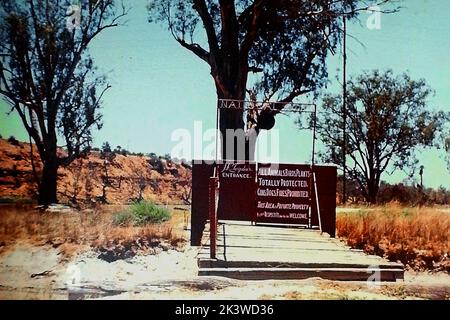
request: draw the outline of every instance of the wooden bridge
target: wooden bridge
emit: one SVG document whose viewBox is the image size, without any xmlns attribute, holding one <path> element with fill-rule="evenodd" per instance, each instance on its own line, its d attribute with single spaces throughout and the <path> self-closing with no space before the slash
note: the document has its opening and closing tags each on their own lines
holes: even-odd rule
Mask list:
<svg viewBox="0 0 450 320">
<path fill-rule="evenodd" d="M 229 221 L 220 221 L 218 226 L 216 259 L 210 259 L 208 224 L 205 230 L 202 240 L 203 247 L 198 257 L 199 275 L 206 276 L 221 276 L 239 279 L 253 280 L 276 279 L 301 279 L 313 277 L 335 280 L 362 281 L 372 280 L 377 281 L 395 281 L 404 277 L 404 268 L 402 264 L 390 262 L 380 257 L 366 254 L 360 250 L 351 249 L 338 240 L 315 230 L 284 226 L 253 225 L 249 222 Z"/>
</svg>

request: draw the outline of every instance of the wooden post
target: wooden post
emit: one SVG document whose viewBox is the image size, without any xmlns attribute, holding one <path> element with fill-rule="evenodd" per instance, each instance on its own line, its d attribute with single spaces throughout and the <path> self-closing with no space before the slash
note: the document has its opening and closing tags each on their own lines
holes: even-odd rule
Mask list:
<svg viewBox="0 0 450 320">
<path fill-rule="evenodd" d="M 210 259 L 216 259 L 217 225 L 217 206 L 216 201 L 217 195 L 216 193 L 218 189 L 218 177 L 211 177 L 209 181 L 209 209 L 210 231 Z"/>
</svg>

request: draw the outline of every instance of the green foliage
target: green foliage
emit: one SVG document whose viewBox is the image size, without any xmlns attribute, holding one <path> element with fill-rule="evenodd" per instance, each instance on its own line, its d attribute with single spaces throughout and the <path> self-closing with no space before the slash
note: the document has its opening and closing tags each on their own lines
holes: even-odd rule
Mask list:
<svg viewBox="0 0 450 320">
<path fill-rule="evenodd" d="M 117 146 L 113 151 L 113 153 L 118 154 L 125 156 L 127 156 L 131 154 L 129 151 L 124 148 L 120 147 L 122 146 Z"/>
<path fill-rule="evenodd" d="M 76 159 L 85 155 L 91 150 L 92 138 L 92 131 L 102 127 L 102 116 L 100 112 L 103 96 L 109 87 L 104 76 L 98 74 L 88 49 L 92 41 L 105 30 L 117 26 L 126 12 L 124 6 L 121 11 L 116 11 L 114 0 L 79 1 L 79 28 L 73 29 L 68 23 L 69 17 L 77 13 L 68 14 L 68 8 L 72 1 L 42 1 L 0 0 L 0 80 L 0 94 L 18 115 L 31 138 L 35 143 L 41 159 L 45 159 L 39 189 L 39 203 L 46 205 L 57 201 L 57 170 L 59 165 L 68 165 Z M 59 136 L 63 138 L 66 151 L 63 155 L 56 152 Z"/>
<path fill-rule="evenodd" d="M 110 142 L 105 142 L 102 144 L 101 151 L 103 153 L 110 153 L 112 152 L 111 147 L 109 143 Z"/>
<path fill-rule="evenodd" d="M 450 119 L 450 114 L 441 111 L 437 112 L 432 111 L 427 107 L 428 97 L 433 93 L 424 80 L 412 80 L 406 73 L 395 77 L 392 71 L 382 72 L 375 70 L 353 78 L 348 82 L 346 134 L 347 138 L 345 152 L 348 166 L 346 176 L 358 182 L 361 192 L 368 202 L 376 202 L 382 173 L 388 170 L 403 169 L 414 169 L 417 164 L 415 153 L 418 146 L 427 147 L 443 147 L 437 143 L 444 127 Z M 342 97 L 338 95 L 326 95 L 323 100 L 323 113 L 319 115 L 317 131 L 326 148 L 321 156 L 324 161 L 334 163 L 342 167 L 344 150 L 343 131 Z"/>
<path fill-rule="evenodd" d="M 155 204 L 155 203 L 147 201 L 140 201 L 135 203 L 126 211 L 118 213 L 113 216 L 113 224 L 120 226 L 126 226 L 131 224 L 138 227 L 144 226 L 148 224 L 158 224 L 167 221 L 171 218 L 171 213 L 166 209 Z"/>
<path fill-rule="evenodd" d="M 169 220 L 171 216 L 170 212 L 166 209 L 159 206 L 151 202 L 144 201 L 140 201 L 132 206 L 132 212 L 134 216 L 135 220 L 135 225 L 140 226 L 147 225 L 145 224 L 161 223 Z"/>
<path fill-rule="evenodd" d="M 65 17 L 60 14 L 68 10 L 68 1 L 55 2 L 47 1 L 37 3 L 14 0 L 16 1 L 1 1 L 0 18 L 0 41 L 3 45 L 0 52 L 5 58 L 0 69 L 0 75 L 5 76 L 7 83 L 1 86 L 2 94 L 8 97 L 8 101 L 20 115 L 29 113 L 27 109 L 32 109 L 39 123 L 48 125 L 45 131 L 40 125 L 37 129 L 26 120 L 25 126 L 38 146 L 42 141 L 48 141 L 47 133 L 51 138 L 56 130 L 65 140 L 69 156 L 65 161 L 69 162 L 82 153 L 89 150 L 92 141 L 91 132 L 94 128 L 100 129 L 102 125 L 101 116 L 99 112 L 102 96 L 108 86 L 103 76 L 97 75 L 93 60 L 88 51 L 89 42 L 101 32 L 100 26 L 111 24 L 115 10 L 113 2 L 102 0 L 88 11 L 86 7 L 80 11 L 82 28 L 79 35 L 73 36 L 67 25 Z M 36 105 L 23 103 L 24 96 Z M 15 57 L 30 57 L 19 62 Z M 51 79 L 50 84 L 45 79 Z M 58 57 L 53 59 L 47 57 Z"/>
<path fill-rule="evenodd" d="M 116 156 L 116 154 L 112 151 L 109 143 L 107 142 L 104 142 L 100 151 L 101 158 L 108 161 L 109 162 L 113 162 Z M 106 174 L 107 176 L 107 165 L 110 163 L 104 162 L 105 175 Z"/>
<path fill-rule="evenodd" d="M 422 189 L 418 187 L 410 186 L 406 186 L 402 184 L 397 184 L 393 185 L 382 183 L 380 189 L 378 197 L 378 202 L 381 203 L 398 202 L 404 205 L 409 205 L 413 206 L 422 205 L 446 205 L 450 204 L 450 192 L 443 187 L 437 188 L 438 189 L 426 188 Z"/>
<path fill-rule="evenodd" d="M 185 48 L 210 65 L 212 75 L 218 89 L 226 87 L 222 94 L 245 94 L 247 83 L 239 83 L 238 78 L 247 79 L 248 73 L 254 72 L 254 91 L 267 99 L 279 97 L 290 101 L 299 95 L 311 92 L 317 92 L 326 85 L 328 76 L 326 62 L 327 55 L 337 48 L 342 34 L 341 29 L 343 14 L 349 20 L 354 20 L 367 4 L 358 0 L 276 1 L 249 1 L 245 0 L 227 1 L 212 1 L 158 0 L 148 3 L 149 22 L 161 23 L 167 26 L 174 38 Z M 200 45 L 206 37 L 209 45 L 205 48 Z M 234 92 L 238 86 L 243 91 L 238 93 Z M 242 68 L 238 64 L 251 67 Z"/>
</svg>

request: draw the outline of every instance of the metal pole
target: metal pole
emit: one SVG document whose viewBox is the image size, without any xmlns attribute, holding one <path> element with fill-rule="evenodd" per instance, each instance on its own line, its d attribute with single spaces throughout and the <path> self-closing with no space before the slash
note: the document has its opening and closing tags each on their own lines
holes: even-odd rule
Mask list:
<svg viewBox="0 0 450 320">
<path fill-rule="evenodd" d="M 317 210 L 319 226 L 319 228 L 322 235 L 322 227 L 321 220 L 320 207 L 318 193 L 316 178 L 315 172 L 313 172 L 313 176 L 315 191 L 315 195 Z"/>
<path fill-rule="evenodd" d="M 317 112 L 317 107 L 315 103 L 314 105 L 313 119 L 313 123 L 312 146 L 311 165 L 310 180 L 309 197 L 309 201 L 310 207 L 309 205 L 308 222 L 308 227 L 310 228 L 312 227 L 312 223 L 311 219 L 312 215 L 312 207 L 313 201 L 312 196 L 314 180 L 314 176 L 315 154 L 315 146 L 316 134 Z"/>
<path fill-rule="evenodd" d="M 216 133 L 216 137 L 215 142 L 216 146 L 215 161 L 215 162 L 216 167 L 218 163 L 219 145 L 219 141 L 218 143 L 221 133 L 220 134 L 219 123 L 219 107 L 222 102 L 219 99 L 217 103 L 216 114 L 216 127 L 215 125 Z"/>
<path fill-rule="evenodd" d="M 219 114 L 220 104 L 222 103 L 219 99 L 217 103 L 216 116 L 216 156 L 213 174 L 209 181 L 209 209 L 210 231 L 210 259 L 216 259 L 217 235 L 217 225 L 218 221 L 217 216 L 218 200 L 219 196 L 218 191 L 219 178 L 218 149 L 218 142 L 220 133 L 219 126 Z"/>
<path fill-rule="evenodd" d="M 312 159 L 311 166 L 313 167 L 315 163 L 315 148 L 316 134 L 317 116 L 317 108 L 316 104 L 314 104 L 313 127 L 313 138 L 312 136 L 313 141 L 312 146 Z"/>
<path fill-rule="evenodd" d="M 343 28 L 344 32 L 343 39 L 343 106 L 342 110 L 343 114 L 343 148 L 342 152 L 343 160 L 343 172 L 342 176 L 343 188 L 343 197 L 342 201 L 345 205 L 347 196 L 346 193 L 346 138 L 346 129 L 347 111 L 346 100 L 347 96 L 346 71 L 347 64 L 346 41 L 346 18 L 347 17 L 343 16 Z"/>
<path fill-rule="evenodd" d="M 218 184 L 218 177 L 212 177 L 209 181 L 209 213 L 210 227 L 210 259 L 216 259 L 217 235 L 217 205 L 216 201 L 217 195 L 216 193 Z"/>
</svg>

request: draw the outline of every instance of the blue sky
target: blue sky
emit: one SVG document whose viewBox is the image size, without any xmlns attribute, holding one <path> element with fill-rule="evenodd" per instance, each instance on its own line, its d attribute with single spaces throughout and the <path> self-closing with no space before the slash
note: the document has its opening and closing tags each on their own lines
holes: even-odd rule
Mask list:
<svg viewBox="0 0 450 320">
<path fill-rule="evenodd" d="M 92 45 L 91 52 L 100 71 L 106 73 L 112 86 L 105 97 L 103 106 L 104 128 L 94 135 L 94 144 L 98 146 L 108 140 L 112 146 L 119 145 L 132 151 L 162 154 L 169 153 L 175 144 L 170 137 L 175 129 L 184 128 L 193 131 L 194 121 L 202 121 L 205 129 L 214 128 L 216 99 L 215 90 L 207 65 L 179 46 L 164 27 L 147 23 L 146 0 L 127 1 L 131 9 L 126 26 L 103 33 Z M 447 0 L 409 0 L 398 3 L 403 7 L 399 13 L 381 16 L 381 30 L 370 30 L 365 26 L 369 13 L 361 13 L 360 22 L 349 25 L 349 34 L 357 38 L 363 45 L 350 37 L 348 41 L 348 75 L 355 75 L 364 70 L 392 68 L 396 74 L 408 71 L 413 78 L 424 78 L 436 93 L 430 100 L 430 107 L 450 111 L 450 41 L 448 37 L 450 30 L 450 12 Z M 310 144 L 310 135 L 297 130 L 293 118 L 282 117 L 276 120 L 280 138 L 280 161 L 298 163 L 309 160 Z M 420 152 L 420 161 L 425 167 L 425 185 L 432 187 L 444 186 L 450 189 L 450 174 L 443 159 L 443 152 L 427 150 Z M 0 110 L 0 133 L 5 137 L 13 135 L 22 140 L 28 139 L 16 115 L 5 116 L 9 108 L 1 101 Z M 342 61 L 339 53 L 328 59 L 330 82 L 327 91 L 339 93 L 340 85 L 336 80 Z M 396 171 L 392 176 L 386 175 L 382 178 L 392 182 L 401 182 L 406 174 Z"/>
</svg>

